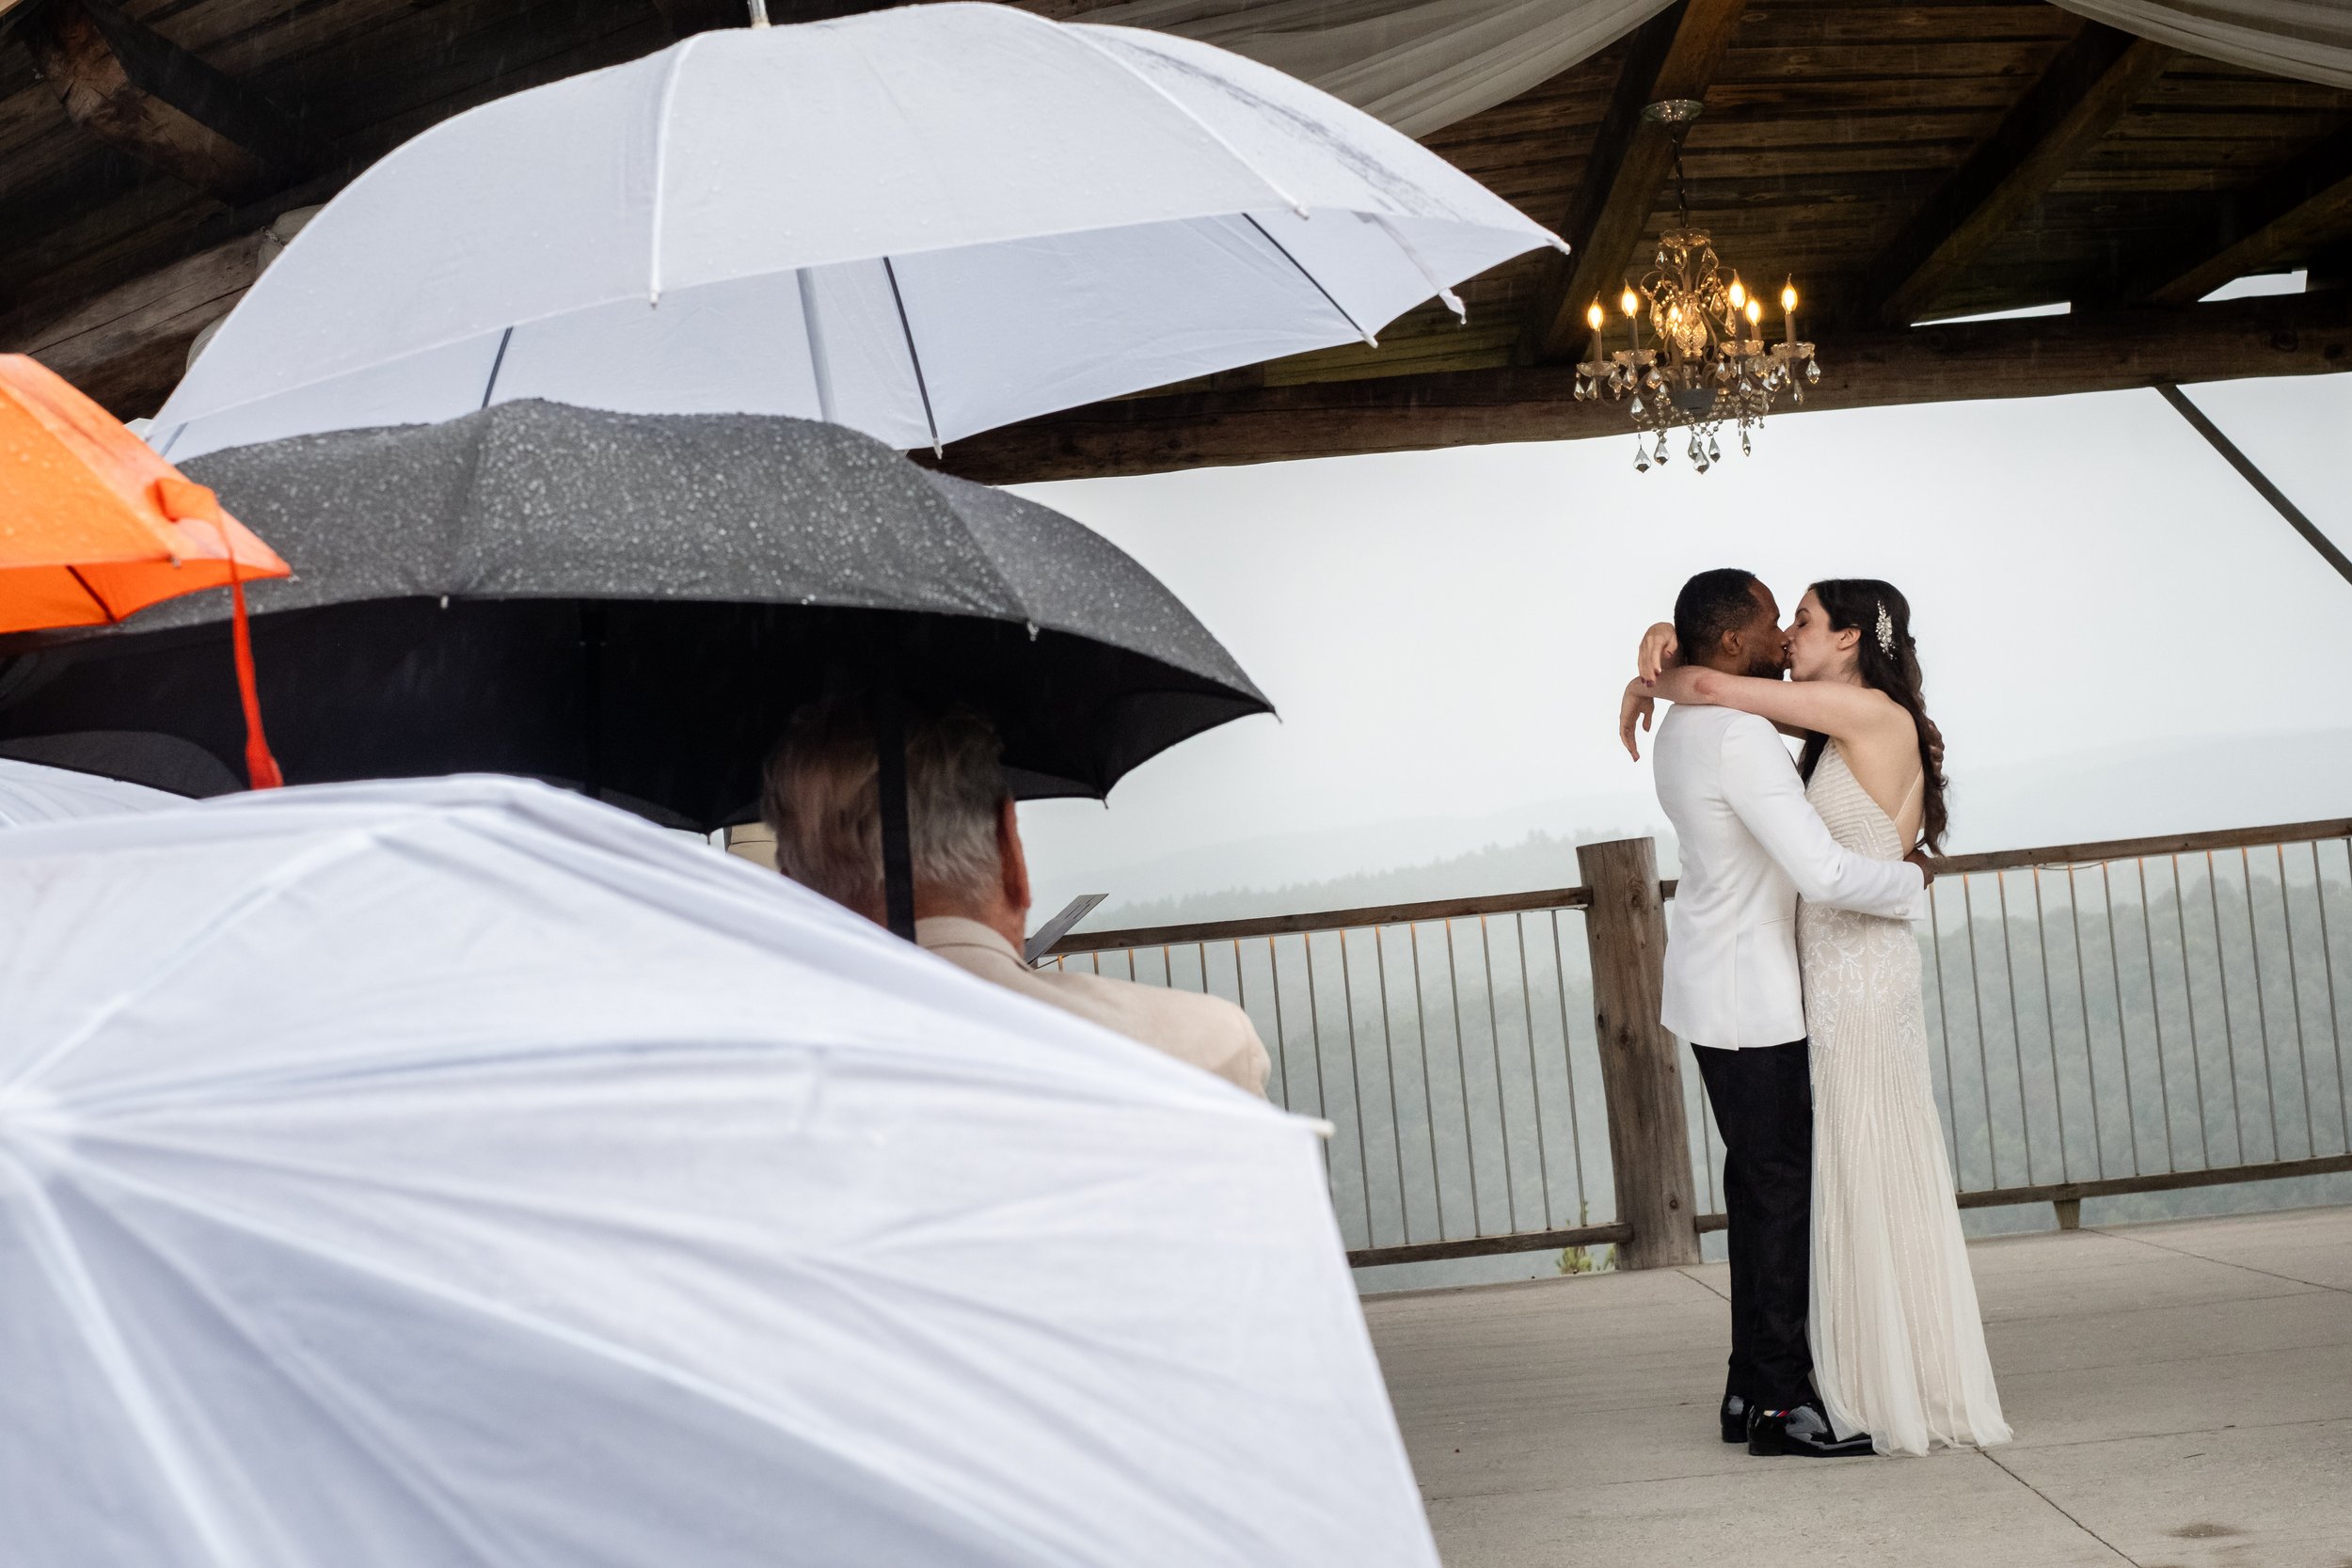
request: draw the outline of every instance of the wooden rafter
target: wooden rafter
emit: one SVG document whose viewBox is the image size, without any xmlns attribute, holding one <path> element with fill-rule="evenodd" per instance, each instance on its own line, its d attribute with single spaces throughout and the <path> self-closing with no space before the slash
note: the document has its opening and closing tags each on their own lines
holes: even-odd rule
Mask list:
<svg viewBox="0 0 2352 1568">
<path fill-rule="evenodd" d="M 1610 107 L 1586 163 L 1587 174 L 1560 230 L 1572 250 L 1549 267 L 1522 340 L 1526 357 L 1540 363 L 1575 359 L 1589 339 L 1582 313 L 1594 296 L 1615 298 L 1673 163 L 1673 136 L 1668 127 L 1643 118 L 1645 105 L 1670 99 L 1703 100 L 1746 5 L 1746 0 L 1682 0 L 1632 35 Z"/>
<path fill-rule="evenodd" d="M 945 467 L 966 477 L 995 483 L 1040 481 L 1496 442 L 1629 436 L 1631 427 L 1621 404 L 1576 402 L 1572 366 L 1527 366 L 1129 399 L 1105 403 L 972 437 L 948 447 Z M 1808 389 L 1802 411 L 2104 390 L 2169 383 L 2352 371 L 2352 291 L 2238 300 L 2179 311 L 2143 309 L 1881 330 L 1824 344 L 1824 379 Z"/>
<path fill-rule="evenodd" d="M 749 11 L 747 0 L 650 0 L 674 39 L 682 39 L 696 33 L 748 24 Z"/>
<path fill-rule="evenodd" d="M 292 182 L 326 161 L 297 123 L 267 100 L 123 13 L 109 0 L 54 0 L 20 23 L 24 39 L 70 117 L 96 135 L 199 190 L 234 205 Z"/>
<path fill-rule="evenodd" d="M 2053 187 L 2137 100 L 2171 57 L 2166 47 L 2089 22 L 2029 87 L 1994 132 L 1932 196 L 1867 271 L 1861 294 L 1864 315 L 1897 326 L 1920 318 L 1960 274 Z"/>
<path fill-rule="evenodd" d="M 183 372 L 190 343 L 204 327 L 229 313 L 259 274 L 263 235 L 258 231 L 199 253 L 84 302 L 68 312 L 29 323 L 12 320 L 0 325 L 0 352 L 30 354 L 122 418 L 151 415 Z"/>
<path fill-rule="evenodd" d="M 2314 147 L 2224 206 L 2221 242 L 2175 258 L 2145 278 L 2131 293 L 2135 299 L 2153 304 L 2185 305 L 2239 277 L 2265 271 L 2283 259 L 2341 230 L 2352 215 L 2352 127 Z"/>
</svg>

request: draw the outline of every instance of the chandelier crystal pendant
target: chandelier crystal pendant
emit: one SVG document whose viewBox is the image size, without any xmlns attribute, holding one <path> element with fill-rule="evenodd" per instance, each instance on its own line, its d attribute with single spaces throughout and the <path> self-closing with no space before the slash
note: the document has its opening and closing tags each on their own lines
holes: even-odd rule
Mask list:
<svg viewBox="0 0 2352 1568">
<path fill-rule="evenodd" d="M 1820 381 L 1815 345 L 1797 338 L 1793 279 L 1780 292 L 1783 331 L 1779 341 L 1766 341 L 1762 329 L 1763 306 L 1733 271 L 1727 282 L 1708 231 L 1691 227 L 1681 165 L 1681 138 L 1702 105 L 1693 101 L 1675 100 L 1646 106 L 1645 117 L 1673 127 L 1680 225 L 1660 236 L 1653 267 L 1636 286 L 1629 282 L 1617 304 L 1628 329 L 1627 347 L 1605 352 L 1606 310 L 1597 297 L 1585 313 L 1593 334 L 1590 357 L 1577 366 L 1576 398 L 1626 401 L 1637 433 L 1635 467 L 1639 472 L 1667 462 L 1670 433 L 1689 431 L 1683 452 L 1701 474 L 1721 460 L 1719 430 L 1727 422 L 1735 424 L 1743 456 L 1752 451 L 1751 435 L 1784 388 L 1794 405 L 1803 404 L 1804 386 Z"/>
</svg>

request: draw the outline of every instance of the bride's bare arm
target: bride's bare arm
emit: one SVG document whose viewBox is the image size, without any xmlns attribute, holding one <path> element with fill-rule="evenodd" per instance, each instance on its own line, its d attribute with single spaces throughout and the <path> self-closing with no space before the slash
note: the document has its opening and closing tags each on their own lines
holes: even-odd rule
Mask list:
<svg viewBox="0 0 2352 1568">
<path fill-rule="evenodd" d="M 1678 642 L 1672 623 L 1656 623 L 1645 633 L 1637 654 L 1637 678 L 1646 684 L 1654 682 L 1660 673 L 1679 663 Z"/>
<path fill-rule="evenodd" d="M 1654 701 L 1645 684 L 1637 679 L 1628 685 L 1622 696 L 1619 721 L 1620 740 L 1633 761 L 1641 760 L 1634 730 L 1638 720 L 1640 729 L 1646 732 L 1650 729 L 1654 711 Z"/>
<path fill-rule="evenodd" d="M 1786 731 L 1823 733 L 1843 741 L 1855 742 L 1910 722 L 1908 715 L 1889 698 L 1870 689 L 1835 681 L 1788 681 L 1732 675 L 1702 667 L 1685 666 L 1662 671 L 1649 689 L 1657 698 L 1686 705 L 1728 706 L 1761 716 Z"/>
</svg>

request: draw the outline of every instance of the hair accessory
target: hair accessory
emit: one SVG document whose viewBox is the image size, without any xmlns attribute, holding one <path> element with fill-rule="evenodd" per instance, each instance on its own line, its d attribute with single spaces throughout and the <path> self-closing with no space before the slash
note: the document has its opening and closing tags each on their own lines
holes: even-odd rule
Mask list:
<svg viewBox="0 0 2352 1568">
<path fill-rule="evenodd" d="M 1877 607 L 1876 636 L 1878 644 L 1883 654 L 1890 656 L 1894 653 L 1896 644 L 1895 630 L 1892 619 L 1883 602 L 1880 601 Z"/>
</svg>

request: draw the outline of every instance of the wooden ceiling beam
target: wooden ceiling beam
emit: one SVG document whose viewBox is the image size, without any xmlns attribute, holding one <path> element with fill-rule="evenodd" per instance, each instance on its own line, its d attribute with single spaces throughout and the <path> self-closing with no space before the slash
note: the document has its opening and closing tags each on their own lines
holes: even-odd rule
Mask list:
<svg viewBox="0 0 2352 1568">
<path fill-rule="evenodd" d="M 1998 128 L 1930 198 L 1867 271 L 1860 296 L 1864 317 L 1896 326 L 1927 314 L 1947 288 L 2058 182 L 2140 97 L 2171 57 L 2169 49 L 2099 24 L 2088 22 L 2004 118 Z"/>
<path fill-rule="evenodd" d="M 749 25 L 752 0 L 650 0 L 675 39 L 708 30 Z M 837 19 L 884 8 L 902 0 L 766 0 L 766 12 L 772 26 Z M 1013 7 L 1056 20 L 1075 20 L 1116 0 L 1010 0 Z M 1 12 L 10 0 L 0 0 Z"/>
<path fill-rule="evenodd" d="M 1558 232 L 1572 245 L 1569 255 L 1552 260 L 1522 339 L 1522 357 L 1539 364 L 1575 360 L 1591 335 L 1582 314 L 1594 296 L 1616 297 L 1673 164 L 1674 140 L 1670 127 L 1646 119 L 1642 111 L 1650 103 L 1676 99 L 1703 101 L 1747 0 L 1682 0 L 1632 34 L 1612 102 L 1585 164 L 1586 174 Z"/>
<path fill-rule="evenodd" d="M 2221 242 L 2173 258 L 2145 277 L 2127 294 L 2136 301 L 2160 305 L 2187 305 L 2237 277 L 2271 270 L 2284 259 L 2332 239 L 2352 237 L 2352 127 L 2323 141 L 2221 207 Z"/>
<path fill-rule="evenodd" d="M 72 119 L 94 135 L 190 185 L 234 206 L 293 182 L 329 160 L 295 119 L 260 95 L 129 17 L 109 0 L 54 0 L 24 19 L 19 27 L 42 73 Z"/>
<path fill-rule="evenodd" d="M 259 230 L 199 252 L 66 309 L 31 320 L 13 317 L 0 323 L 0 352 L 30 354 L 120 418 L 151 416 L 184 372 L 190 344 L 203 328 L 228 314 L 260 273 L 264 235 Z"/>
<path fill-rule="evenodd" d="M 749 0 L 650 0 L 674 39 L 683 39 L 693 34 L 728 27 L 749 25 Z"/>
<path fill-rule="evenodd" d="M 1632 428 L 1621 403 L 1575 401 L 1573 366 L 1551 364 L 1115 400 L 951 443 L 944 466 L 952 472 L 990 483 L 1031 482 L 1500 442 L 1630 437 Z M 2352 371 L 2352 291 L 2236 300 L 2181 310 L 2145 309 L 1880 330 L 1823 342 L 1823 378 L 1797 412 L 1890 404 L 2053 395 L 2185 382 Z"/>
</svg>

